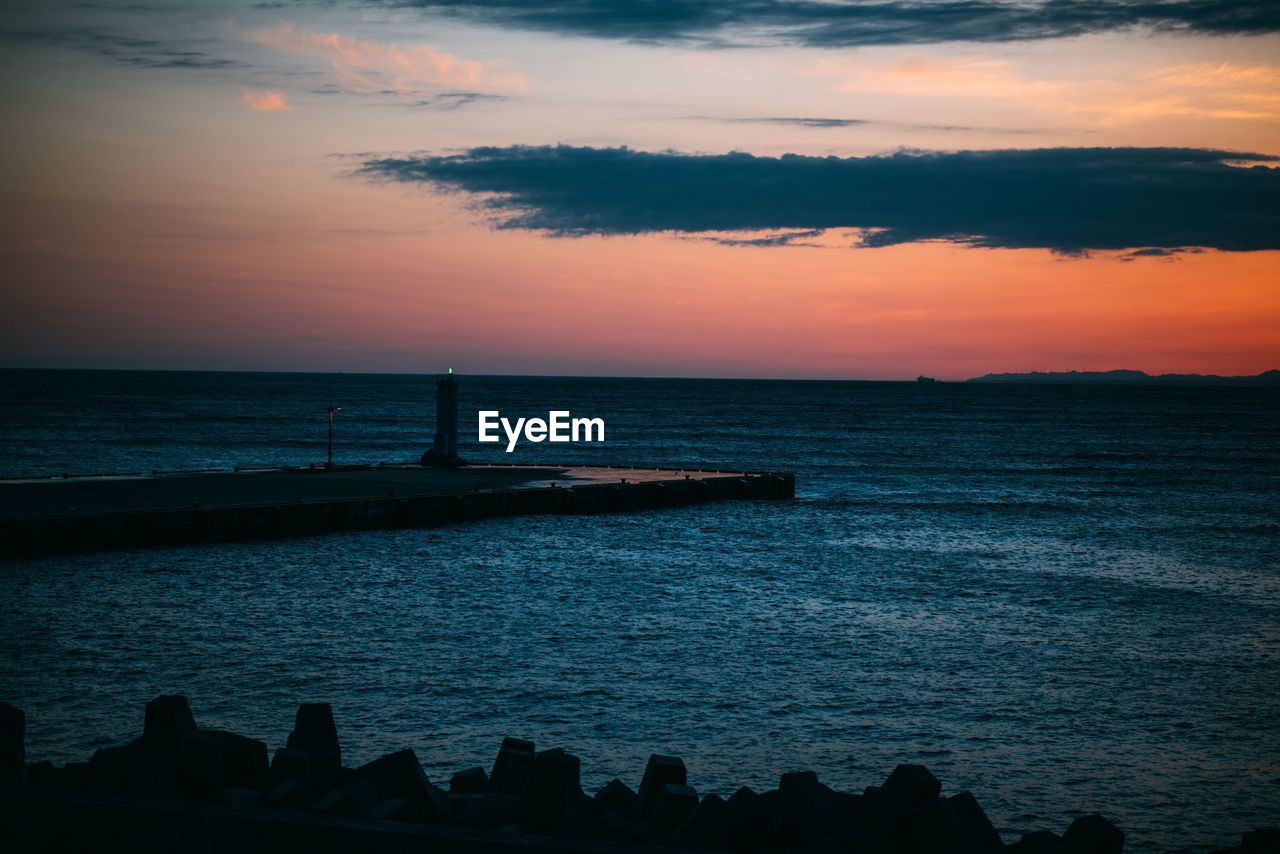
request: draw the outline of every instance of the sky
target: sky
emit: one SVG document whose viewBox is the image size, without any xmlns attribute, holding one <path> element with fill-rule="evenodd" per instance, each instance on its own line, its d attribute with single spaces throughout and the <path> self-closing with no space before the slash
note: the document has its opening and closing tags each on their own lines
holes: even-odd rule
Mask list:
<svg viewBox="0 0 1280 854">
<path fill-rule="evenodd" d="M 314 371 L 866 379 L 963 378 L 1004 371 L 1113 369 L 1242 375 L 1280 367 L 1280 5 L 1232 0 L 917 0 L 907 3 L 854 0 L 563 0 L 559 2 L 378 0 L 8 2 L 0 19 L 0 367 Z"/>
</svg>

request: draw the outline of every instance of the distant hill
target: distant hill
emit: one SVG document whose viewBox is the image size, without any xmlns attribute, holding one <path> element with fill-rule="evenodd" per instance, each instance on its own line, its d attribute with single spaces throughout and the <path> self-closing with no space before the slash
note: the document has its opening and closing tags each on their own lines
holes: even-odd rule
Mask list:
<svg viewBox="0 0 1280 854">
<path fill-rule="evenodd" d="M 989 374 L 976 378 L 971 378 L 966 382 L 1007 383 L 1066 383 L 1143 384 L 1216 385 L 1249 386 L 1280 386 L 1280 370 L 1273 369 L 1254 376 L 1229 376 L 1190 374 L 1174 374 L 1152 375 L 1133 370 L 1048 372 L 1011 373 Z"/>
</svg>

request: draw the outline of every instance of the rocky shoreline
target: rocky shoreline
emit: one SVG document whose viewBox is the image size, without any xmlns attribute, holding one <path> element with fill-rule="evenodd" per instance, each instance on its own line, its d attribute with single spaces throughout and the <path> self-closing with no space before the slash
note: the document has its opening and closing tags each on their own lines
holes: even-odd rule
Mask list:
<svg viewBox="0 0 1280 854">
<path fill-rule="evenodd" d="M 727 799 L 689 787 L 684 763 L 679 757 L 651 755 L 637 791 L 615 779 L 590 796 L 580 788 L 580 759 L 560 748 L 539 750 L 527 739 L 504 738 L 491 769 L 476 767 L 457 771 L 444 787 L 431 783 L 411 748 L 392 753 L 356 768 L 345 767 L 332 710 L 326 703 L 302 704 L 285 746 L 269 753 L 267 744 L 235 733 L 198 728 L 185 696 L 167 694 L 146 704 L 142 735 L 129 743 L 97 751 L 87 763 L 25 762 L 25 716 L 21 710 L 0 702 L 0 786 L 3 790 L 5 836 L 21 851 L 104 850 L 169 851 L 416 851 L 551 854 L 555 852 L 637 852 L 678 849 L 761 854 L 976 854 L 1001 850 L 1023 854 L 1120 854 L 1125 834 L 1100 814 L 1077 818 L 1061 834 L 1040 829 L 1006 846 L 970 792 L 943 796 L 940 783 L 923 765 L 899 765 L 882 784 L 857 793 L 834 792 L 810 770 L 783 774 L 776 789 L 758 793 L 744 786 Z M 1246 832 L 1240 846 L 1224 852 L 1280 852 L 1280 830 Z"/>
</svg>

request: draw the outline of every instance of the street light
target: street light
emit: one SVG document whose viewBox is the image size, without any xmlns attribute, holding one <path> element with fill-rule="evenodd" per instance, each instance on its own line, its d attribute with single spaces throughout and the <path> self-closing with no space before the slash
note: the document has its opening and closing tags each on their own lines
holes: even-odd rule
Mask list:
<svg viewBox="0 0 1280 854">
<path fill-rule="evenodd" d="M 328 416 L 328 459 L 326 465 L 326 470 L 333 470 L 332 452 L 333 434 L 333 422 L 335 413 L 341 411 L 341 407 L 337 406 L 327 406 Z"/>
</svg>

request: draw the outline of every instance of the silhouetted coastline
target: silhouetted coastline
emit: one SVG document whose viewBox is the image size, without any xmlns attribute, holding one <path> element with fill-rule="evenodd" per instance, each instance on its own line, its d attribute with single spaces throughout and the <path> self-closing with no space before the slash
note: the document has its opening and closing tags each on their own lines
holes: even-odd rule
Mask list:
<svg viewBox="0 0 1280 854">
<path fill-rule="evenodd" d="M 615 778 L 590 797 L 580 786 L 580 758 L 558 747 L 538 751 L 531 740 L 504 738 L 490 771 L 475 766 L 453 773 L 447 788 L 431 783 L 413 749 L 401 749 L 355 768 L 345 767 L 334 712 L 328 703 L 302 703 L 285 745 L 269 755 L 266 743 L 243 735 L 198 727 L 184 695 L 164 695 L 146 703 L 142 734 L 128 743 L 97 750 L 87 763 L 25 762 L 25 713 L 0 702 L 5 812 L 20 850 L 66 850 L 106 844 L 122 851 L 213 850 L 400 851 L 428 842 L 434 851 L 625 852 L 661 847 L 757 854 L 804 852 L 808 854 L 964 852 L 1065 852 L 1069 854 L 1121 854 L 1125 834 L 1099 813 L 1076 818 L 1061 836 L 1049 830 L 1033 831 L 1007 847 L 971 792 L 943 796 L 941 782 L 922 764 L 899 764 L 884 782 L 855 793 L 834 791 L 809 770 L 783 773 L 776 788 L 758 794 L 745 785 L 727 797 L 696 792 L 680 757 L 652 754 L 636 790 Z"/>
<path fill-rule="evenodd" d="M 1193 374 L 1172 374 L 1152 375 L 1136 370 L 1087 371 L 1006 373 L 990 374 L 966 380 L 971 383 L 1103 383 L 1108 384 L 1145 383 L 1168 385 L 1216 385 L 1280 387 L 1280 370 L 1272 369 L 1256 375 L 1246 376 L 1228 376 Z"/>
</svg>

